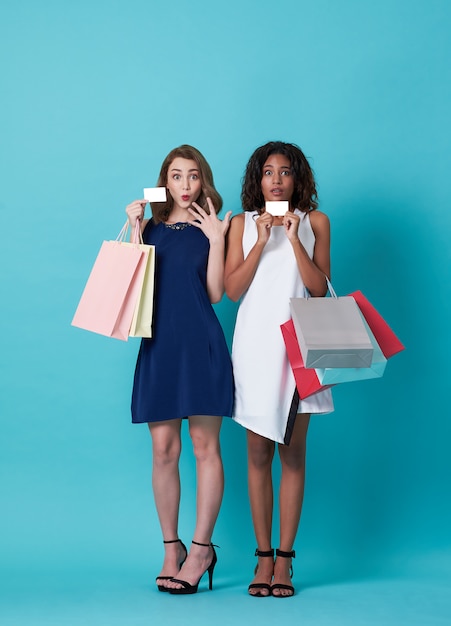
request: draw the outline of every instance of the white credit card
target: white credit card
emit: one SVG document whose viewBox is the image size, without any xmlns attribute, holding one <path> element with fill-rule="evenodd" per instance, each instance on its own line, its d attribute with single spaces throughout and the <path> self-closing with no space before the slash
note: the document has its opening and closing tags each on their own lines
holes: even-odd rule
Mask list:
<svg viewBox="0 0 451 626">
<path fill-rule="evenodd" d="M 284 216 L 289 209 L 289 201 L 265 201 L 265 210 L 269 213 L 274 216 Z"/>
<path fill-rule="evenodd" d="M 156 187 L 154 188 L 144 188 L 144 197 L 147 201 L 152 202 L 166 202 L 166 187 Z"/>
</svg>

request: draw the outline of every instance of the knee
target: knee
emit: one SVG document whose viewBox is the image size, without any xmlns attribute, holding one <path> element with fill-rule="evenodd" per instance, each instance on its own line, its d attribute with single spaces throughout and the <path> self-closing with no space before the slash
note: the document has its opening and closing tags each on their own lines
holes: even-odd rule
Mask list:
<svg viewBox="0 0 451 626">
<path fill-rule="evenodd" d="M 219 439 L 208 437 L 203 436 L 202 433 L 191 433 L 191 437 L 194 455 L 197 462 L 204 462 L 220 458 L 220 448 Z"/>
<path fill-rule="evenodd" d="M 289 446 L 279 447 L 279 453 L 282 466 L 282 471 L 284 468 L 296 472 L 300 472 L 304 471 L 305 467 L 306 451 L 305 447 L 290 450 Z"/>
<path fill-rule="evenodd" d="M 256 441 L 248 442 L 248 460 L 249 464 L 258 469 L 263 469 L 268 468 L 271 466 L 274 454 L 274 447 L 270 441 L 264 440 Z"/>
<path fill-rule="evenodd" d="M 153 445 L 153 460 L 154 466 L 166 466 L 172 464 L 178 464 L 181 452 L 181 448 L 180 441 L 169 441 L 171 442 L 158 443 Z"/>
</svg>

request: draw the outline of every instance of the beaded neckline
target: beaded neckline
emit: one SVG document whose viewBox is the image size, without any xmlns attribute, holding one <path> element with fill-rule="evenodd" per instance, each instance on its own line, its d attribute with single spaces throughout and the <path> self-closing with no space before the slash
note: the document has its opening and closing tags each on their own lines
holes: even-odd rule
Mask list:
<svg viewBox="0 0 451 626">
<path fill-rule="evenodd" d="M 189 226 L 191 226 L 192 225 L 187 222 L 179 222 L 171 224 L 169 224 L 165 222 L 163 222 L 165 227 L 172 230 L 183 230 Z"/>
</svg>

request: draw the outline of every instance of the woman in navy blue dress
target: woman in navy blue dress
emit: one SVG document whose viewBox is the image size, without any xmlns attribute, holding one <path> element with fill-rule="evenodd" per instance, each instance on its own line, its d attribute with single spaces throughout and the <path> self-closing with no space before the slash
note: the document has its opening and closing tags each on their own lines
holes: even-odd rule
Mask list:
<svg viewBox="0 0 451 626">
<path fill-rule="evenodd" d="M 143 220 L 146 199 L 136 200 L 127 206 L 126 210 L 132 230 L 140 219 L 144 243 L 155 245 L 156 255 L 155 300 L 152 338 L 142 340 L 136 367 L 132 398 L 132 419 L 134 423 L 147 423 L 152 437 L 153 462 L 152 485 L 165 547 L 164 563 L 156 581 L 159 590 L 177 594 L 196 593 L 201 576 L 208 570 L 210 587 L 217 557 L 211 539 L 222 498 L 224 481 L 219 439 L 222 416 L 231 416 L 233 401 L 233 379 L 230 357 L 222 330 L 211 304 L 220 301 L 224 292 L 224 239 L 229 226 L 231 211 L 220 221 L 217 216 L 222 206 L 222 200 L 214 185 L 211 169 L 202 154 L 192 146 L 184 145 L 171 151 L 161 167 L 158 185 L 167 188 L 167 203 L 152 204 L 152 220 Z M 192 544 L 189 553 L 178 536 L 178 521 L 180 497 L 179 461 L 181 449 L 181 426 L 183 418 L 188 418 L 197 471 L 197 515 Z"/>
</svg>

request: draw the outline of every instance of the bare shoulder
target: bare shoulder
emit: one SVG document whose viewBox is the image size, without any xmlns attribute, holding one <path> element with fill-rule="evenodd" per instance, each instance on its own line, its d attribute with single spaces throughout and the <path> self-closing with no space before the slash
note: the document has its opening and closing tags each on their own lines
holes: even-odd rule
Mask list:
<svg viewBox="0 0 451 626">
<path fill-rule="evenodd" d="M 242 227 L 244 224 L 244 220 L 245 216 L 244 212 L 237 214 L 232 217 L 231 224 L 235 224 L 235 227 Z"/>
<path fill-rule="evenodd" d="M 314 210 L 309 213 L 310 222 L 315 235 L 319 235 L 324 233 L 328 233 L 330 230 L 330 222 L 328 216 L 320 211 Z"/>
<path fill-rule="evenodd" d="M 241 237 L 243 233 L 244 229 L 245 216 L 244 213 L 240 213 L 232 217 L 230 224 L 229 231 L 229 235 L 233 237 Z"/>
</svg>

